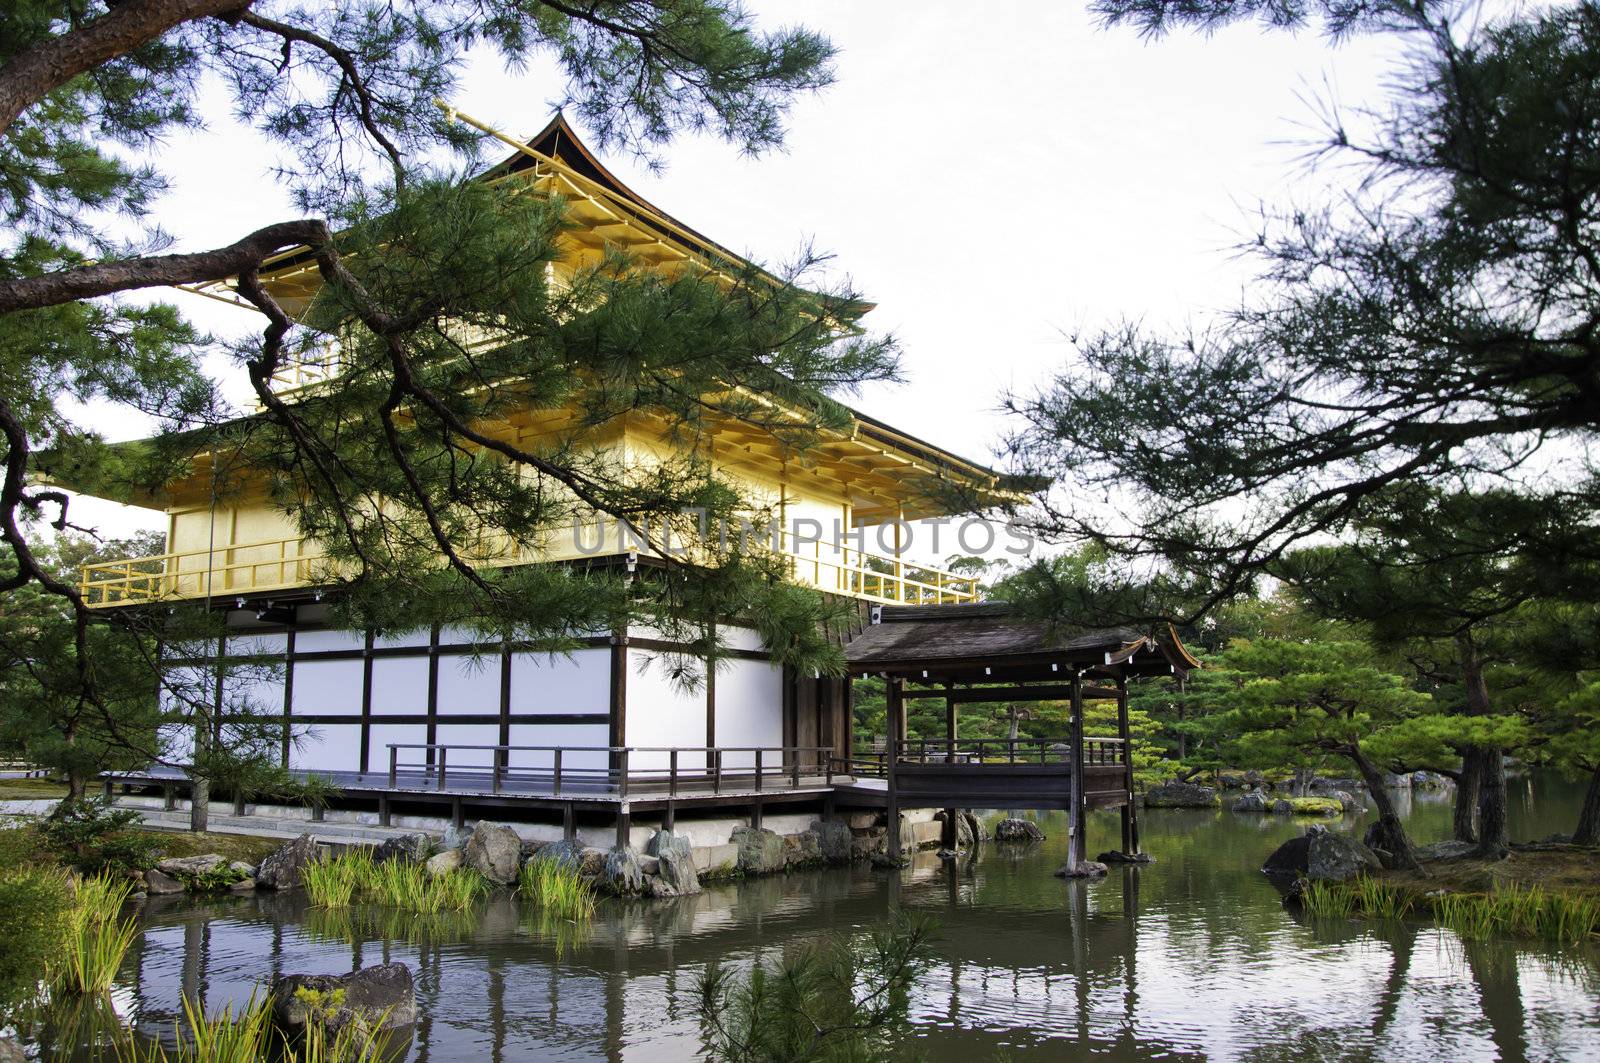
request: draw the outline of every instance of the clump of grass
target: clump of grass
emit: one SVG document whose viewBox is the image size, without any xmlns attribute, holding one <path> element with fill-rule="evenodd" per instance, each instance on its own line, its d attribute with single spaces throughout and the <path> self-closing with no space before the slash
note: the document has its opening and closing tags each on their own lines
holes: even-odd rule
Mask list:
<svg viewBox="0 0 1600 1063">
<path fill-rule="evenodd" d="M 229 1005 L 213 1017 L 207 1017 L 198 1001 L 186 996 L 183 1000 L 184 1023 L 177 1025 L 174 1045 L 170 1048 L 155 1040 L 139 1040 L 131 1029 L 115 1044 L 117 1063 L 249 1063 L 267 1057 L 271 1031 L 269 1002 L 253 994 L 238 1013 Z"/>
<path fill-rule="evenodd" d="M 359 893 L 369 887 L 375 868 L 370 853 L 364 849 L 357 849 L 336 856 L 325 854 L 302 870 L 302 881 L 312 905 L 322 908 L 337 908 L 348 907 Z"/>
<path fill-rule="evenodd" d="M 594 915 L 597 898 L 593 885 L 580 876 L 578 869 L 568 861 L 535 858 L 526 862 L 519 872 L 518 892 L 549 915 L 559 919 L 586 921 Z"/>
<path fill-rule="evenodd" d="M 309 897 L 315 906 L 328 909 L 343 908 L 358 902 L 367 902 L 427 915 L 465 910 L 488 891 L 488 884 L 481 874 L 469 868 L 458 868 L 442 875 L 429 875 L 423 865 L 414 862 L 395 860 L 375 864 L 369 851 L 363 849 L 324 857 L 304 870 L 303 881 Z"/>
<path fill-rule="evenodd" d="M 1564 944 L 1578 944 L 1600 934 L 1600 896 L 1545 892 L 1540 886 L 1524 887 L 1513 886 L 1490 894 L 1442 894 L 1433 899 L 1435 918 L 1465 939 L 1480 939 L 1498 933 L 1537 937 Z"/>
<path fill-rule="evenodd" d="M 382 905 L 427 915 L 465 910 L 488 890 L 488 884 L 481 874 L 469 868 L 456 868 L 442 875 L 429 875 L 423 865 L 410 861 L 392 860 L 374 867 L 369 883 L 369 891 L 373 900 Z"/>
<path fill-rule="evenodd" d="M 309 1022 L 304 1039 L 292 1043 L 271 1024 L 271 1000 L 253 995 L 237 1013 L 230 1004 L 214 1017 L 207 1017 L 198 1001 L 186 997 L 183 1002 L 184 1022 L 177 1028 L 175 1043 L 169 1047 L 156 1040 L 141 1040 L 129 1029 L 115 1044 L 117 1063 L 250 1063 L 269 1058 L 288 1063 L 375 1063 L 385 1057 L 387 1034 L 381 1031 L 387 1012 L 374 1023 L 351 1022 L 330 1033 L 324 1022 Z"/>
<path fill-rule="evenodd" d="M 137 935 L 137 922 L 131 917 L 122 920 L 119 915 L 131 892 L 131 882 L 125 878 L 104 874 L 80 880 L 75 887 L 74 905 L 70 912 L 64 950 L 53 980 L 57 988 L 69 992 L 86 994 L 101 993 L 110 989 L 124 957 Z"/>
<path fill-rule="evenodd" d="M 1426 915 L 1468 940 L 1480 940 L 1496 934 L 1535 937 L 1562 944 L 1579 944 L 1600 934 L 1600 896 L 1547 891 L 1538 886 L 1515 886 L 1489 893 L 1464 893 L 1441 891 L 1421 894 L 1365 875 L 1346 883 L 1307 882 L 1300 896 L 1307 913 L 1321 917 L 1344 918 L 1358 916 L 1396 919 L 1413 913 Z"/>
<path fill-rule="evenodd" d="M 49 967 L 62 951 L 73 901 L 66 875 L 58 869 L 33 865 L 0 869 L 0 1024 L 4 1024 L 13 1010 L 38 999 Z"/>
</svg>

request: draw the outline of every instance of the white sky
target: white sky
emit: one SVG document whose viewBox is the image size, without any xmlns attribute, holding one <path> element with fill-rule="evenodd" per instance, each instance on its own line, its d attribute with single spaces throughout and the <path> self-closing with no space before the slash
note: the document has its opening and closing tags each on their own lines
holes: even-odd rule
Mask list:
<svg viewBox="0 0 1600 1063">
<path fill-rule="evenodd" d="M 800 22 L 828 33 L 841 48 L 836 86 L 795 105 L 785 153 L 750 159 L 713 138 L 684 139 L 661 152 L 668 168 L 656 175 L 628 156 L 603 159 L 622 179 L 663 209 L 730 248 L 776 263 L 813 240 L 878 308 L 866 321 L 903 341 L 906 385 L 873 387 L 856 402 L 867 413 L 973 459 L 989 461 L 1008 424 L 997 408 L 1006 390 L 1026 391 L 1065 363 L 1065 334 L 1131 319 L 1179 325 L 1238 302 L 1252 268 L 1230 252 L 1258 201 L 1316 200 L 1318 184 L 1297 161 L 1314 115 L 1308 99 L 1335 91 L 1344 103 L 1377 102 L 1395 45 L 1391 40 L 1361 39 L 1335 47 L 1311 32 L 1292 35 L 1239 26 L 1208 37 L 1181 33 L 1156 42 L 1096 26 L 1080 4 L 833 1 L 753 4 L 763 25 Z M 209 130 L 172 139 L 160 159 L 175 187 L 157 211 L 180 251 L 216 246 L 269 222 L 298 216 L 268 174 L 271 156 L 258 136 L 233 121 L 225 96 L 206 99 Z M 467 69 L 456 106 L 516 136 L 542 128 L 562 87 L 552 65 L 542 62 L 511 78 L 486 54 Z M 223 335 L 258 328 L 255 315 L 181 293 L 173 294 L 199 325 Z M 113 534 L 165 523 L 158 515 L 86 500 L 75 515 Z M 113 439 L 145 433 L 132 416 L 101 421 Z M 248 392 L 242 369 L 221 366 L 241 404 Z"/>
</svg>

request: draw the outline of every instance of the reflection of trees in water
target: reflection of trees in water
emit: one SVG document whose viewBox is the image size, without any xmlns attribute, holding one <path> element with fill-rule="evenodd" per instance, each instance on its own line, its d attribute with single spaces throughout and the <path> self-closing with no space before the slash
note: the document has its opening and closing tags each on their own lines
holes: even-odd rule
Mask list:
<svg viewBox="0 0 1600 1063">
<path fill-rule="evenodd" d="M 586 938 L 530 924 L 530 909 L 501 897 L 457 925 L 424 927 L 416 918 L 344 925 L 306 911 L 301 900 L 269 894 L 210 906 L 151 904 L 149 929 L 138 945 L 137 1004 L 150 1030 L 175 1018 L 179 988 L 204 992 L 213 1008 L 248 995 L 250 985 L 284 971 L 340 971 L 393 958 L 413 966 L 419 991 L 418 1063 L 464 1058 L 693 1054 L 695 974 L 714 958 L 738 967 L 839 931 L 877 925 L 898 907 L 930 914 L 942 924 L 936 964 L 914 994 L 914 1013 L 925 1025 L 916 1046 L 936 1060 L 987 1061 L 1003 1048 L 1060 1053 L 1085 1044 L 1113 1062 L 1159 1055 L 1182 1062 L 1212 1052 L 1246 1059 L 1427 1057 L 1429 1037 L 1469 1054 L 1576 1056 L 1595 1027 L 1572 1021 L 1575 1005 L 1600 993 L 1600 970 L 1592 962 L 1509 942 L 1468 952 L 1430 925 L 1344 922 L 1295 925 L 1258 869 L 1265 854 L 1304 824 L 1219 811 L 1146 813 L 1146 839 L 1160 863 L 1145 869 L 1116 868 L 1101 882 L 1064 882 L 1051 876 L 1066 855 L 1066 820 L 1059 812 L 1039 817 L 1049 839 L 1040 847 L 1003 850 L 988 844 L 980 860 L 946 865 L 925 853 L 900 877 L 866 869 L 801 873 L 710 886 L 701 896 L 658 902 L 605 902 Z M 1090 820 L 1090 854 L 1118 843 L 1116 813 L 1095 813 Z M 1449 805 L 1416 793 L 1412 821 L 1437 816 L 1437 837 L 1449 832 Z M 1561 1020 L 1527 1016 L 1530 1003 Z M 1555 805 L 1542 814 L 1570 818 L 1568 809 Z"/>
</svg>

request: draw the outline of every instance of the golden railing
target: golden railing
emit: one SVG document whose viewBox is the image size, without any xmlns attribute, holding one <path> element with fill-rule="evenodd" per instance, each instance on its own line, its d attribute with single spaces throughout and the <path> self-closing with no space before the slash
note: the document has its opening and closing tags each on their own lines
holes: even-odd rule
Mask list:
<svg viewBox="0 0 1600 1063">
<path fill-rule="evenodd" d="M 81 570 L 79 590 L 88 606 L 101 607 L 309 586 L 326 579 L 326 556 L 314 545 L 299 537 L 214 546 L 209 548 L 87 564 Z"/>
<path fill-rule="evenodd" d="M 822 538 L 801 538 L 782 531 L 779 540 L 779 553 L 789 560 L 791 577 L 796 582 L 848 596 L 885 604 L 935 605 L 976 601 L 980 595 L 977 578 L 848 546 L 844 537 L 838 543 Z"/>
<path fill-rule="evenodd" d="M 298 537 L 236 544 L 88 564 L 82 568 L 79 589 L 88 605 L 96 608 L 305 587 L 332 581 L 327 556 L 313 543 Z M 797 583 L 856 598 L 887 604 L 949 604 L 973 601 L 979 597 L 977 579 L 824 540 L 813 541 L 782 533 L 776 544 L 778 554 L 787 560 L 791 578 Z M 468 551 L 474 562 L 491 566 L 537 562 L 526 550 L 509 548 L 501 553 L 484 548 Z"/>
</svg>

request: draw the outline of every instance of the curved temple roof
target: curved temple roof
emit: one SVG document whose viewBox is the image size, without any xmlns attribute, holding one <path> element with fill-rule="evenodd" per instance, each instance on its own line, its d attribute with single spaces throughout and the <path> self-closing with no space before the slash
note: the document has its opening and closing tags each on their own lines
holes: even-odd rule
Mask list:
<svg viewBox="0 0 1600 1063">
<path fill-rule="evenodd" d="M 1200 665 L 1170 626 L 1151 635 L 1126 626 L 1070 632 L 1053 628 L 1048 622 L 1022 615 L 1005 602 L 986 602 L 974 604 L 882 608 L 880 621 L 863 629 L 845 648 L 848 670 L 853 674 L 880 674 L 945 682 L 1043 681 L 1068 679 L 1071 669 L 1138 675 L 1183 675 Z"/>
</svg>

